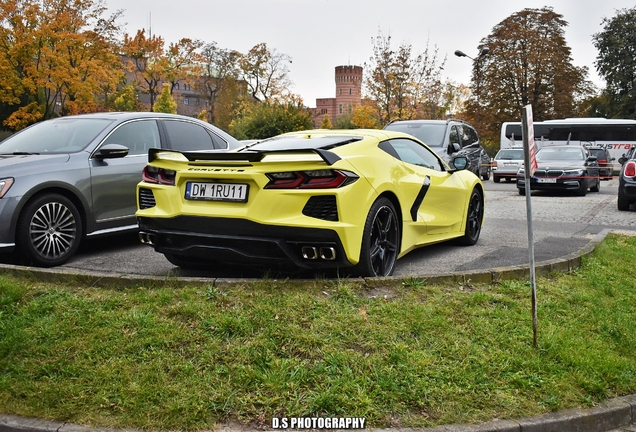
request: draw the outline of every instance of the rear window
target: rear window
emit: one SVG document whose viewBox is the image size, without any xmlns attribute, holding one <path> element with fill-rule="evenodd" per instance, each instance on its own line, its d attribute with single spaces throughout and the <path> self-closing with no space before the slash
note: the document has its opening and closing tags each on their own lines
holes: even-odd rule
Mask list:
<svg viewBox="0 0 636 432">
<path fill-rule="evenodd" d="M 515 160 L 521 160 L 524 158 L 522 149 L 511 149 L 507 150 L 500 150 L 496 156 L 495 159 Z"/>
</svg>

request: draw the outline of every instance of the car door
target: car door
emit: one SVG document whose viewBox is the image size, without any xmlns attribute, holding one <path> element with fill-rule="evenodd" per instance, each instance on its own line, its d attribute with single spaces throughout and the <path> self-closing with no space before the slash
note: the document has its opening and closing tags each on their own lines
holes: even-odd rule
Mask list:
<svg viewBox="0 0 636 432">
<path fill-rule="evenodd" d="M 404 216 L 405 226 L 405 236 L 407 233 L 407 221 L 414 231 L 427 236 L 443 234 L 460 230 L 463 219 L 465 201 L 463 187 L 456 176 L 447 172 L 439 158 L 430 150 L 416 141 L 401 138 L 389 140 L 395 156 L 404 163 L 404 175 L 398 180 L 400 189 L 404 194 L 409 204 L 409 214 Z"/>
<path fill-rule="evenodd" d="M 142 171 L 148 160 L 148 149 L 153 148 L 161 148 L 161 142 L 157 121 L 153 119 L 140 119 L 118 125 L 104 140 L 92 154 L 90 160 L 93 220 L 97 231 L 136 225 L 135 213 L 137 208 L 136 199 L 136 186 L 141 180 Z M 95 156 L 97 151 L 106 144 L 119 144 L 128 148 L 128 154 L 122 158 L 105 159 L 101 160 Z"/>
</svg>

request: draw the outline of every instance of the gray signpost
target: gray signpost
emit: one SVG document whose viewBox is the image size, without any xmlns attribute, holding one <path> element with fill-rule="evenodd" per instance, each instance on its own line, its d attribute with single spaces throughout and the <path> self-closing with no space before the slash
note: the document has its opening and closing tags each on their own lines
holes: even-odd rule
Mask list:
<svg viewBox="0 0 636 432">
<path fill-rule="evenodd" d="M 522 131 L 524 151 L 524 162 L 525 190 L 527 213 L 528 238 L 529 248 L 529 260 L 532 306 L 533 338 L 533 347 L 537 348 L 537 310 L 536 291 L 535 268 L 534 241 L 532 217 L 531 194 L 531 177 L 537 168 L 536 155 L 536 149 L 534 141 L 534 132 L 533 127 L 532 108 L 530 104 L 523 108 L 522 117 Z"/>
</svg>

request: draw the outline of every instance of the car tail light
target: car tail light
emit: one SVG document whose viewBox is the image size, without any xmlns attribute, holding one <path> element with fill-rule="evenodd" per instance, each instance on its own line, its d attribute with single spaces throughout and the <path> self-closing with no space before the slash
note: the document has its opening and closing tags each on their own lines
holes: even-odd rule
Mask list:
<svg viewBox="0 0 636 432">
<path fill-rule="evenodd" d="M 142 176 L 142 181 L 158 184 L 175 185 L 176 170 L 169 170 L 148 165 L 143 169 Z"/>
<path fill-rule="evenodd" d="M 312 171 L 300 171 L 288 172 L 268 173 L 267 176 L 270 180 L 265 189 L 319 189 L 338 188 L 355 182 L 359 177 L 355 174 L 350 172 L 338 170 L 314 170 Z"/>
<path fill-rule="evenodd" d="M 497 167 L 497 161 L 492 161 L 491 166 L 492 167 Z"/>
<path fill-rule="evenodd" d="M 624 176 L 628 177 L 632 177 L 636 176 L 636 163 L 632 161 L 630 161 L 626 163 L 624 171 Z"/>
<path fill-rule="evenodd" d="M 605 159 L 598 159 L 598 163 L 607 163 L 607 160 Z"/>
</svg>

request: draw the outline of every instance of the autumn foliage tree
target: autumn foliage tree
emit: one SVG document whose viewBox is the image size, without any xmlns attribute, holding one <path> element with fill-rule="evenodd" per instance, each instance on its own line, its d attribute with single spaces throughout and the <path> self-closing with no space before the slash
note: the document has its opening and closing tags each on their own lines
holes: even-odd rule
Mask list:
<svg viewBox="0 0 636 432">
<path fill-rule="evenodd" d="M 164 83 L 163 86 L 162 92 L 153 106 L 153 111 L 156 112 L 176 114 L 177 112 L 177 102 L 173 98 L 170 91 L 171 87 L 169 83 Z"/>
<path fill-rule="evenodd" d="M 65 0 L 5 0 L 0 3 L 0 90 L 0 102 L 6 115 L 4 125 L 14 129 L 20 129 L 36 121 L 62 115 L 100 110 L 103 99 L 98 96 L 114 91 L 123 73 L 117 52 L 116 36 L 119 30 L 117 22 L 121 11 L 104 18 L 105 8 L 100 1 L 86 0 L 81 1 Z"/>
<path fill-rule="evenodd" d="M 564 33 L 567 23 L 562 16 L 549 7 L 538 9 L 526 9 L 513 14 L 496 25 L 488 36 L 482 40 L 478 49 L 489 47 L 489 55 L 477 57 L 474 62 L 471 87 L 473 96 L 467 107 L 474 113 L 480 113 L 479 123 L 489 124 L 489 133 L 494 136 L 503 121 L 518 121 L 521 117 L 522 108 L 531 103 L 535 121 L 576 116 L 579 102 L 592 92 L 591 84 L 587 79 L 588 72 L 586 67 L 577 67 L 572 64 L 571 50 L 566 44 Z M 479 130 L 482 135 L 487 133 L 483 130 Z"/>
<path fill-rule="evenodd" d="M 165 41 L 159 36 L 146 36 L 145 30 L 138 30 L 134 37 L 125 33 L 122 51 L 127 58 L 126 65 L 128 71 L 134 74 L 136 84 L 143 92 L 148 94 L 150 98 L 150 106 L 153 107 L 157 96 L 161 90 L 161 86 L 162 82 L 166 76 L 166 72 L 169 67 L 168 59 L 164 54 L 164 49 Z"/>
</svg>

